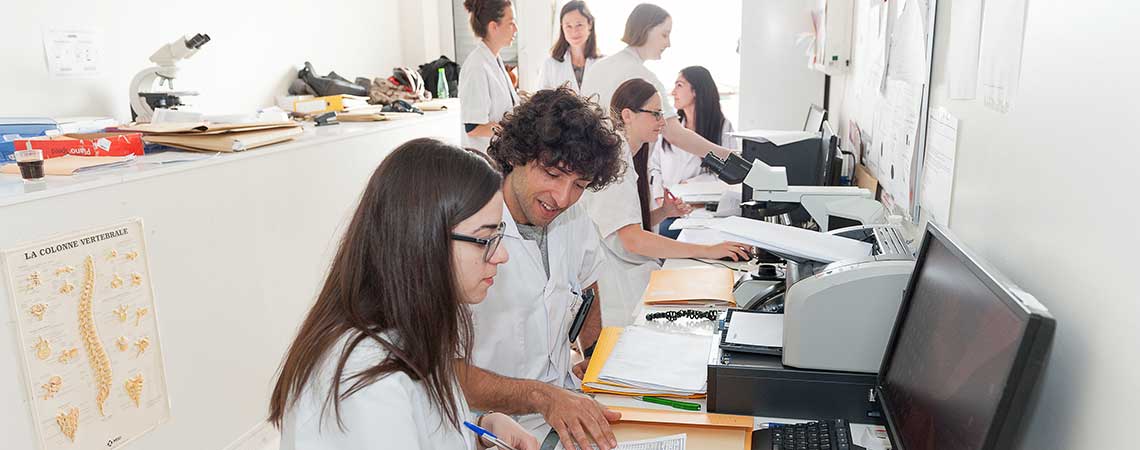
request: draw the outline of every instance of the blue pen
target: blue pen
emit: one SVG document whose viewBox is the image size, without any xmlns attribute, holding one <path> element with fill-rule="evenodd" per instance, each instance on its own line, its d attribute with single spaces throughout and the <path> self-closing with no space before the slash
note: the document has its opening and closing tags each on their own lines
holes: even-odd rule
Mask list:
<svg viewBox="0 0 1140 450">
<path fill-rule="evenodd" d="M 477 436 L 485 440 L 489 443 L 504 450 L 515 450 L 515 449 L 497 437 L 492 433 L 478 426 L 467 421 L 464 421 L 464 425 L 476 433 Z"/>
</svg>

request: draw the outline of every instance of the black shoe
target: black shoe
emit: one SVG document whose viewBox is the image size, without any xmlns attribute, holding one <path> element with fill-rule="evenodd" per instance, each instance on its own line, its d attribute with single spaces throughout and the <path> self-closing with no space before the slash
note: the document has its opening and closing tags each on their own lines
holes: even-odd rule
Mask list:
<svg viewBox="0 0 1140 450">
<path fill-rule="evenodd" d="M 361 86 L 339 79 L 317 76 L 310 62 L 305 62 L 305 67 L 298 74 L 298 78 L 302 80 L 309 85 L 318 96 L 323 96 L 343 94 L 362 96 L 368 96 L 368 90 Z"/>
</svg>

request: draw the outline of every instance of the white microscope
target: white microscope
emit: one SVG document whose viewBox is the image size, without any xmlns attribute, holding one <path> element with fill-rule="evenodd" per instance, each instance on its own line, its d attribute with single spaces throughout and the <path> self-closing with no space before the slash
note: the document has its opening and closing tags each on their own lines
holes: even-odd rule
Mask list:
<svg viewBox="0 0 1140 450">
<path fill-rule="evenodd" d="M 210 41 L 210 37 L 205 34 L 196 34 L 192 36 L 184 36 L 163 46 L 150 56 L 149 60 L 156 65 L 143 70 L 134 76 L 129 90 L 132 119 L 139 122 L 151 122 L 155 109 L 176 109 L 183 105 L 180 97 L 198 95 L 193 91 L 174 91 L 173 82 L 178 73 L 177 61 L 189 58 L 195 54 L 201 46 Z M 158 88 L 154 87 L 156 78 L 158 82 Z M 161 88 L 165 84 L 165 89 Z"/>
<path fill-rule="evenodd" d="M 752 201 L 791 205 L 802 205 L 823 232 L 842 227 L 832 226 L 831 218 L 845 219 L 849 224 L 871 225 L 885 223 L 886 211 L 880 203 L 874 200 L 871 192 L 866 189 L 850 186 L 789 186 L 786 168 L 770 166 L 759 159 L 749 163 L 736 153 L 732 153 L 723 161 L 711 152 L 702 159 L 703 165 L 710 168 L 723 181 L 730 184 L 743 183 L 752 189 Z"/>
</svg>

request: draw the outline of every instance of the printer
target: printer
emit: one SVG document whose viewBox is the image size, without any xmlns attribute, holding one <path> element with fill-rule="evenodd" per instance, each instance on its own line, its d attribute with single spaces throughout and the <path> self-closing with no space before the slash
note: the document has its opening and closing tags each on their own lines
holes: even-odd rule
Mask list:
<svg viewBox="0 0 1140 450">
<path fill-rule="evenodd" d="M 868 256 L 829 262 L 817 261 L 768 249 L 786 260 L 783 300 L 783 347 L 781 356 L 753 354 L 714 348 L 708 367 L 708 402 L 710 412 L 810 419 L 837 414 L 850 421 L 878 423 L 881 419 L 872 391 L 878 371 L 907 282 L 914 267 L 914 253 L 901 230 L 895 226 L 879 224 L 850 227 L 832 231 L 827 234 L 872 243 Z M 846 410 L 836 411 L 837 404 L 847 405 Z"/>
</svg>

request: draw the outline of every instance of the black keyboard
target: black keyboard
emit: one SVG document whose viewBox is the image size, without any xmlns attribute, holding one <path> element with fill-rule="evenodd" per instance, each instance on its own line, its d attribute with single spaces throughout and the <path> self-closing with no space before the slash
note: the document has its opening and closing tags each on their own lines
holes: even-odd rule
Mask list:
<svg viewBox="0 0 1140 450">
<path fill-rule="evenodd" d="M 774 425 L 761 434 L 761 439 L 769 441 L 770 445 L 756 447 L 761 449 L 782 450 L 850 450 L 862 448 L 852 444 L 847 420 L 835 419 L 837 420 L 825 420 L 798 424 Z"/>
</svg>

